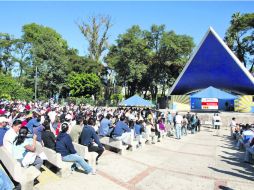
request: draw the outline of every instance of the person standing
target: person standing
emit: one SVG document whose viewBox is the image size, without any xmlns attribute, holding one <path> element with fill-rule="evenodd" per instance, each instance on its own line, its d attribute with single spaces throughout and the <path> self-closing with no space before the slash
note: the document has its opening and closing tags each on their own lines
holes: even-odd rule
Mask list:
<svg viewBox="0 0 254 190">
<path fill-rule="evenodd" d="M 214 124 L 216 132 L 216 135 L 219 136 L 219 132 L 221 124 L 221 116 L 220 118 L 219 114 L 216 114 L 214 118 L 215 121 Z"/>
<path fill-rule="evenodd" d="M 182 126 L 183 118 L 182 116 L 177 113 L 179 112 L 176 112 L 175 119 L 175 123 L 176 133 L 176 137 L 177 139 L 181 139 L 181 130 Z"/>
<path fill-rule="evenodd" d="M 182 135 L 186 135 L 185 136 L 187 135 L 187 131 L 188 121 L 185 115 L 183 116 L 182 129 Z"/>
<path fill-rule="evenodd" d="M 98 164 L 98 160 L 100 156 L 101 156 L 104 151 L 103 145 L 101 143 L 98 136 L 95 131 L 93 127 L 94 125 L 94 120 L 93 118 L 89 118 L 87 125 L 84 126 L 81 135 L 80 140 L 82 145 L 87 146 L 89 152 L 94 152 L 98 153 L 98 156 L 96 158 L 96 164 Z M 98 146 L 95 146 L 94 143 L 95 142 Z"/>
<path fill-rule="evenodd" d="M 236 128 L 236 124 L 235 117 L 233 117 L 230 123 L 230 133 L 232 138 L 233 138 L 233 134 L 234 134 Z"/>
</svg>

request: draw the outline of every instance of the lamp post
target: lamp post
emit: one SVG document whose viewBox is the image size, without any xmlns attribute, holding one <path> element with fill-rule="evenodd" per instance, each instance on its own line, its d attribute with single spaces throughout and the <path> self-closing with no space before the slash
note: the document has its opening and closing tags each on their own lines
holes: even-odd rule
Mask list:
<svg viewBox="0 0 254 190">
<path fill-rule="evenodd" d="M 36 66 L 35 79 L 35 93 L 34 91 L 35 95 L 35 97 L 34 95 L 35 99 L 35 103 L 37 100 L 37 66 Z"/>
</svg>

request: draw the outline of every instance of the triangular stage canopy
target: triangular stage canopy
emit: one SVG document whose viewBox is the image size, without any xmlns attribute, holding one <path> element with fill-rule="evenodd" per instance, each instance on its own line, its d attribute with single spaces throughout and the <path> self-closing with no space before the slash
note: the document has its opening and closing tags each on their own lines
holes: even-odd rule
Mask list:
<svg viewBox="0 0 254 190">
<path fill-rule="evenodd" d="M 228 93 L 216 88 L 210 86 L 210 87 L 207 88 L 196 93 L 192 95 L 191 94 L 191 98 L 215 98 L 225 100 L 232 100 L 237 99 L 237 96 L 231 95 L 233 94 Z"/>
<path fill-rule="evenodd" d="M 119 102 L 119 106 L 126 106 L 141 107 L 154 107 L 154 104 L 153 104 L 147 100 L 144 99 L 137 95 L 135 95 L 125 100 L 120 103 Z"/>
<path fill-rule="evenodd" d="M 223 41 L 210 26 L 208 31 L 203 39 L 201 43 L 192 56 L 177 79 L 170 91 L 170 95 L 181 95 L 190 93 L 199 89 L 203 89 L 211 86 L 228 91 L 234 92 L 238 94 L 254 95 L 254 78 Z"/>
</svg>

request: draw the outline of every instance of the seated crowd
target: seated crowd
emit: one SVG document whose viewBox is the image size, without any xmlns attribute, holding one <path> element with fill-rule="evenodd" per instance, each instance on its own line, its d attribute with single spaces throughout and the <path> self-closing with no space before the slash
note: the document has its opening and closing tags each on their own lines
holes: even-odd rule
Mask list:
<svg viewBox="0 0 254 190">
<path fill-rule="evenodd" d="M 236 119 L 234 118 L 232 118 L 230 125 L 231 136 L 235 141 L 235 147 L 239 150 L 243 149 L 245 150 L 244 159 L 243 157 L 244 162 L 252 164 L 253 163 L 254 147 L 254 125 L 246 124 L 240 124 L 236 123 Z"/>
<path fill-rule="evenodd" d="M 67 162 L 73 162 L 71 170 L 81 169 L 88 174 L 96 174 L 95 169 L 91 165 L 87 163 L 85 159 L 78 154 L 74 147 L 73 142 L 78 143 L 87 147 L 89 152 L 97 152 L 96 163 L 97 165 L 100 157 L 104 151 L 104 146 L 101 144 L 100 139 L 107 136 L 115 140 L 119 141 L 131 148 L 133 140 L 139 141 L 137 147 L 141 146 L 141 139 L 148 141 L 150 136 L 156 136 L 159 143 L 163 135 L 173 135 L 175 130 L 175 137 L 180 140 L 182 135 L 187 135 L 188 129 L 193 133 L 200 130 L 200 121 L 196 114 L 194 115 L 189 114 L 182 116 L 177 112 L 173 118 L 171 112 L 165 113 L 145 108 L 116 108 L 118 109 L 91 107 L 91 106 L 69 104 L 65 106 L 61 106 L 57 104 L 40 102 L 32 103 L 17 101 L 12 102 L 2 101 L 0 104 L 0 146 L 4 147 L 24 168 L 33 164 L 39 171 L 44 161 L 38 155 L 31 156 L 36 150 L 36 143 L 42 143 L 40 144 L 61 154 L 62 161 Z"/>
</svg>

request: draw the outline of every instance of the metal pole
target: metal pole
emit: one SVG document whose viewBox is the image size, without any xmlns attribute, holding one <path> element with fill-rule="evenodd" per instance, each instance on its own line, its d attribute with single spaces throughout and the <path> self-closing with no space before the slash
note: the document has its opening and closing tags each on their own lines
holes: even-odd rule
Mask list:
<svg viewBox="0 0 254 190">
<path fill-rule="evenodd" d="M 35 103 L 37 100 L 37 65 L 36 67 L 35 80 Z"/>
</svg>

